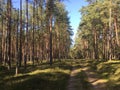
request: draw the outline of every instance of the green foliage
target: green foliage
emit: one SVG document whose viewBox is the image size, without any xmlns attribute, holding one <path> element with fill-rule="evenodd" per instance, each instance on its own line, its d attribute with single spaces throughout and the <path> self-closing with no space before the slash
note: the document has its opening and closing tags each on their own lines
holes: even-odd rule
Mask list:
<svg viewBox="0 0 120 90">
<path fill-rule="evenodd" d="M 79 25 L 79 26 L 78 30 L 74 47 L 78 49 L 82 54 L 83 58 L 100 59 L 98 58 L 107 59 L 117 59 L 118 57 L 117 53 L 119 53 L 119 44 L 120 34 L 120 30 L 117 24 L 115 28 L 115 23 L 119 24 L 120 23 L 119 20 L 119 9 L 120 7 L 118 2 L 120 1 L 120 0 L 86 0 L 89 4 L 88 5 L 83 7 L 80 11 L 82 16 L 81 21 Z M 109 56 L 112 55 L 112 57 Z M 114 46 L 113 44 L 114 42 Z M 116 20 L 118 21 L 115 21 Z"/>
<path fill-rule="evenodd" d="M 80 49 L 76 47 L 72 47 L 69 53 L 70 58 L 75 59 L 83 58 L 81 50 L 78 50 Z"/>
</svg>

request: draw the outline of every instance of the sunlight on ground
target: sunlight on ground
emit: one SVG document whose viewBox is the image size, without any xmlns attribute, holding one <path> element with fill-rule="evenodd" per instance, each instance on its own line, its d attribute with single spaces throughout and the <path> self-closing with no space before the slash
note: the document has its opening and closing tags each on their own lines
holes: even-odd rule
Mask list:
<svg viewBox="0 0 120 90">
<path fill-rule="evenodd" d="M 103 84 L 104 83 L 108 82 L 108 80 L 104 79 L 100 79 L 98 80 L 94 82 L 93 81 L 93 85 Z"/>
<path fill-rule="evenodd" d="M 0 75 L 1 75 L 0 82 L 0 86 L 1 90 L 4 90 L 5 87 L 7 90 L 26 90 L 29 88 L 30 90 L 34 90 L 31 88 L 36 88 L 36 89 L 37 90 L 37 88 L 44 88 L 43 90 L 66 90 L 65 88 L 67 84 L 71 71 L 72 67 L 75 67 L 74 74 L 71 74 L 72 77 L 75 77 L 75 80 L 77 79 L 78 80 L 74 83 L 76 87 L 79 90 L 90 90 L 89 87 L 91 87 L 86 75 L 85 72 L 86 71 L 90 69 L 93 69 L 93 72 L 89 72 L 89 74 L 99 73 L 97 74 L 101 79 L 94 80 L 93 85 L 97 85 L 97 86 L 107 83 L 108 90 L 119 90 L 120 82 L 120 61 L 116 60 L 109 61 L 105 62 L 100 62 L 92 60 L 87 61 L 77 60 L 68 60 L 60 62 L 55 62 L 52 67 L 46 63 L 44 63 L 38 66 L 33 68 L 32 66 L 28 66 L 27 70 L 25 72 L 23 67 L 23 69 L 21 69 L 21 74 L 20 72 L 17 76 L 15 75 L 13 70 L 12 73 L 4 72 L 6 73 L 1 72 Z M 76 71 L 77 72 L 76 77 L 75 75 Z M 46 83 L 48 84 L 46 87 Z M 84 69 L 84 70 L 82 69 L 83 67 Z M 80 82 L 82 84 L 79 84 Z M 118 89 L 115 88 L 117 87 Z M 34 81 L 34 85 L 33 83 Z M 77 82 L 78 84 L 76 84 Z"/>
<path fill-rule="evenodd" d="M 81 68 L 77 69 L 75 69 L 71 74 L 72 78 L 74 75 L 75 77 L 77 73 L 81 72 Z"/>
<path fill-rule="evenodd" d="M 58 67 L 54 69 L 48 69 L 40 70 L 36 70 L 27 74 L 32 75 L 33 75 L 41 73 L 49 73 L 62 72 L 66 74 L 69 74 L 70 72 L 70 70 L 65 70 L 61 69 Z"/>
<path fill-rule="evenodd" d="M 12 69 L 11 72 L 2 72 L 1 70 L 0 74 L 1 78 L 0 76 L 0 89 L 3 90 L 40 90 L 38 89 L 47 90 L 66 90 L 66 85 L 70 75 L 70 73 L 72 66 L 71 62 L 73 61 L 70 60 L 64 60 L 60 62 L 57 61 L 55 62 L 54 63 L 51 67 L 46 61 L 45 63 L 41 63 L 39 66 L 37 65 L 33 67 L 31 64 L 28 65 L 26 71 L 23 66 L 19 71 L 19 73 L 16 77 L 15 73 L 15 69 Z"/>
</svg>

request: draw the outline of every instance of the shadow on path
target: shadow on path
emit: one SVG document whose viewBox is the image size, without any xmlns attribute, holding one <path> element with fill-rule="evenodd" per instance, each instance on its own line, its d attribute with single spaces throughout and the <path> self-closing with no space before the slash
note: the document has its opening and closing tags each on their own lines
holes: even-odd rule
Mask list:
<svg viewBox="0 0 120 90">
<path fill-rule="evenodd" d="M 81 67 L 73 67 L 72 72 L 71 70 L 70 78 L 68 83 L 67 90 L 92 90 L 88 87 L 91 87 L 90 83 L 87 81 L 85 73 L 82 71 Z"/>
<path fill-rule="evenodd" d="M 97 76 L 100 76 L 94 71 L 87 66 L 83 66 L 85 67 L 82 67 L 82 69 L 85 73 L 88 79 L 88 81 L 92 86 L 92 90 L 107 90 L 106 87 L 107 80 L 105 79 L 101 79 Z"/>
<path fill-rule="evenodd" d="M 107 90 L 106 87 L 107 80 L 105 79 L 101 79 L 97 76 L 99 76 L 95 71 L 90 68 L 91 67 L 85 64 L 87 63 L 83 62 L 82 63 L 80 62 L 79 61 L 79 66 L 75 67 L 77 66 L 74 66 L 71 72 L 70 77 L 67 88 L 67 90 Z"/>
</svg>

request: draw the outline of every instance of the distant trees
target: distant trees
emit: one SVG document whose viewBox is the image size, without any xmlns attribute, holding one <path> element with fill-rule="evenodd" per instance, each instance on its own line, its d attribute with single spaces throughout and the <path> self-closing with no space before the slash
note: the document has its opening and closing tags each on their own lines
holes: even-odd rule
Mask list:
<svg viewBox="0 0 120 90">
<path fill-rule="evenodd" d="M 120 8 L 119 4 L 120 0 L 104 0 L 106 1 L 100 0 L 86 0 L 90 3 L 87 6 L 82 8 L 81 10 L 82 18 L 81 22 L 79 26 L 78 35 L 76 39 L 76 42 L 75 47 L 78 48 L 79 46 L 79 50 L 76 52 L 80 51 L 82 52 L 82 56 L 85 58 L 88 58 L 99 59 L 99 58 L 107 60 L 110 59 L 114 59 L 118 58 L 118 53 L 120 53 L 120 47 L 119 40 L 120 42 L 119 25 L 120 21 L 119 20 L 119 8 Z"/>
<path fill-rule="evenodd" d="M 17 2 L 21 5 L 19 9 L 15 8 L 12 7 L 14 7 L 12 3 L 15 0 L 3 0 L 1 1 L 0 2 L 1 6 L 0 7 L 0 44 L 0 57 L 1 59 L 0 63 L 4 64 L 4 65 L 8 66 L 8 70 L 9 69 L 13 66 L 11 65 L 16 62 L 16 74 L 18 74 L 20 68 L 24 63 L 25 68 L 27 67 L 27 63 L 32 61 L 33 65 L 38 64 L 44 60 L 49 60 L 50 58 L 50 65 L 52 65 L 53 59 L 62 59 L 68 57 L 68 53 L 70 48 L 71 42 L 71 36 L 73 32 L 72 31 L 69 20 L 68 13 L 65 9 L 64 5 L 62 2 L 55 0 L 24 0 L 20 0 Z M 25 4 L 22 3 L 26 2 L 25 3 Z"/>
</svg>

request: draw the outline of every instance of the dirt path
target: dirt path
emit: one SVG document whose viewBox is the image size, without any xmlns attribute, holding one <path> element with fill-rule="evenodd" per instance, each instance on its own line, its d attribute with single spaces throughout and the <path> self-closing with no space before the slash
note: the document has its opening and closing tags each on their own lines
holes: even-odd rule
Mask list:
<svg viewBox="0 0 120 90">
<path fill-rule="evenodd" d="M 71 72 L 70 77 L 67 88 L 67 90 L 108 90 L 105 88 L 107 80 L 103 79 L 100 79 L 97 74 L 98 73 L 95 73 L 91 68 L 90 70 L 89 66 L 83 65 L 86 63 L 82 63 L 81 66 L 82 68 L 79 67 L 79 68 L 74 67 Z M 77 76 L 80 71 L 81 73 L 81 69 L 84 73 L 85 72 L 87 78 L 87 82 L 88 82 L 90 86 L 89 89 L 80 88 L 83 86 L 80 86 L 84 84 L 83 83 L 81 84 L 82 83 L 78 80 L 81 80 L 79 76 L 79 78 L 77 77 L 75 76 Z"/>
<path fill-rule="evenodd" d="M 76 90 L 76 86 L 77 88 L 80 84 L 79 83 L 78 84 L 79 80 L 80 79 L 76 78 L 77 74 L 82 70 L 79 68 L 73 67 L 72 72 L 71 70 L 70 78 L 68 83 L 67 90 Z"/>
<path fill-rule="evenodd" d="M 88 82 L 92 85 L 91 90 L 108 90 L 105 88 L 107 80 L 103 79 L 99 79 L 98 76 L 94 71 L 87 67 L 83 67 L 82 70 L 85 72 L 88 79 Z"/>
</svg>

